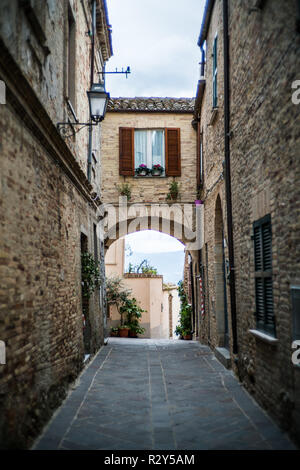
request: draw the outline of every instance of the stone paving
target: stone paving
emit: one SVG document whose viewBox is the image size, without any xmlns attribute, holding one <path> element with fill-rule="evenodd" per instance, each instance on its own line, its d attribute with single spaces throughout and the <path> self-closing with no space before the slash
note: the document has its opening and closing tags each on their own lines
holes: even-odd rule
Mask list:
<svg viewBox="0 0 300 470">
<path fill-rule="evenodd" d="M 235 450 L 276 449 L 280 450 L 295 449 L 293 445 L 246 392 L 233 375 L 218 362 L 209 348 L 194 341 L 175 341 L 113 338 L 109 338 L 108 344 L 102 347 L 100 351 L 84 370 L 77 383 L 33 447 L 33 449 L 120 450 L 207 450 L 226 449 Z"/>
</svg>

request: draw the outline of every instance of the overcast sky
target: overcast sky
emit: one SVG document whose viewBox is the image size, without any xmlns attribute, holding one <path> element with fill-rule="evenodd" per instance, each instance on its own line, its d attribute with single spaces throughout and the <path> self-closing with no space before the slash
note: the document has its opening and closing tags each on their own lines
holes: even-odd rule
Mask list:
<svg viewBox="0 0 300 470">
<path fill-rule="evenodd" d="M 203 13 L 205 0 L 107 0 L 109 19 L 112 29 L 113 56 L 106 65 L 106 71 L 111 71 L 125 69 L 130 65 L 131 73 L 127 79 L 122 75 L 106 75 L 106 89 L 112 97 L 158 96 L 163 97 L 195 97 L 199 73 L 200 52 L 197 42 L 199 36 Z M 177 282 L 182 276 L 184 246 L 175 239 L 166 235 L 155 232 L 146 231 L 128 236 L 126 240 L 130 245 L 135 254 L 135 261 L 141 256 L 146 257 L 158 264 L 157 253 L 160 253 L 160 259 L 164 267 L 163 273 L 165 282 Z M 177 252 L 178 263 L 176 273 L 172 261 Z"/>
<path fill-rule="evenodd" d="M 171 252 L 184 251 L 184 245 L 176 239 L 166 234 L 160 233 L 156 231 L 146 230 L 144 231 L 137 232 L 126 236 L 126 244 L 129 245 L 132 251 L 139 253 L 156 253 Z"/>
<path fill-rule="evenodd" d="M 197 42 L 200 30 L 205 0 L 107 0 L 109 19 L 112 28 L 113 56 L 106 65 L 106 71 L 130 67 L 132 71 L 127 80 L 124 75 L 106 75 L 106 88 L 112 97 L 127 96 L 193 97 L 195 96 L 199 72 L 200 51 Z"/>
</svg>

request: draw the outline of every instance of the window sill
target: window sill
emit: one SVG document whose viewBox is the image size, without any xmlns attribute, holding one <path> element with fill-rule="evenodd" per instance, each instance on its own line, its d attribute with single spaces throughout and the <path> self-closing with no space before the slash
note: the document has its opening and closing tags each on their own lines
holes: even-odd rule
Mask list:
<svg viewBox="0 0 300 470">
<path fill-rule="evenodd" d="M 252 329 L 248 330 L 252 335 L 266 343 L 271 345 L 275 345 L 278 343 L 278 339 L 260 331 L 255 329 Z"/>
<path fill-rule="evenodd" d="M 218 113 L 218 107 L 213 107 L 215 108 L 212 108 L 211 116 L 210 118 L 209 125 L 213 125 L 214 122 Z"/>
<path fill-rule="evenodd" d="M 166 178 L 166 175 L 162 174 L 164 175 L 134 175 L 134 178 Z"/>
</svg>

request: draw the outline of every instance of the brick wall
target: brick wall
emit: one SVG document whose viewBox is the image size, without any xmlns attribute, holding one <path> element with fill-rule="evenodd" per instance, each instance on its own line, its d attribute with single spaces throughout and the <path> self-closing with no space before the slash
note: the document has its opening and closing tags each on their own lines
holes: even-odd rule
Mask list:
<svg viewBox="0 0 300 470">
<path fill-rule="evenodd" d="M 300 283 L 299 246 L 299 177 L 298 149 L 299 145 L 299 107 L 292 103 L 292 82 L 299 78 L 299 53 L 300 36 L 296 31 L 295 19 L 297 14 L 295 2 L 264 1 L 262 8 L 251 9 L 251 5 L 241 1 L 229 1 L 230 85 L 230 128 L 231 176 L 232 196 L 238 342 L 237 366 L 232 359 L 232 366 L 240 379 L 258 401 L 294 439 L 299 440 L 300 410 L 299 397 L 300 378 L 299 369 L 291 363 L 293 322 L 291 298 L 291 287 Z M 222 0 L 215 0 L 207 34 L 206 49 L 205 92 L 197 99 L 196 115 L 200 117 L 200 126 L 203 134 L 204 174 L 204 186 L 201 197 L 204 201 L 205 213 L 205 249 L 201 251 L 205 277 L 205 317 L 200 326 L 200 338 L 214 347 L 221 346 L 218 321 L 218 302 L 225 292 L 217 289 L 218 233 L 222 220 L 225 240 L 224 259 L 228 259 L 226 206 L 223 165 L 224 153 L 223 85 L 224 79 L 223 66 L 224 62 L 223 49 Z M 273 294 L 277 342 L 265 341 L 252 335 L 248 330 L 256 328 L 256 318 L 253 236 L 253 223 L 269 213 L 272 224 L 272 248 Z M 211 124 L 212 82 L 212 40 L 218 32 L 218 110 L 215 120 Z M 228 323 L 229 327 L 229 349 L 232 342 L 230 307 L 230 296 L 227 288 Z"/>
<path fill-rule="evenodd" d="M 0 339 L 6 343 L 6 365 L 0 365 L 0 448 L 25 448 L 29 446 L 65 395 L 70 382 L 74 380 L 83 365 L 84 351 L 81 288 L 81 234 L 87 235 L 87 248 L 94 253 L 94 226 L 97 222 L 97 206 L 92 202 L 91 194 L 95 188 L 86 179 L 87 145 L 87 128 L 74 138 L 64 140 L 56 130 L 56 123 L 70 116 L 66 102 L 66 62 L 65 48 L 69 46 L 65 38 L 68 2 L 46 2 L 40 19 L 46 39 L 37 36 L 24 10 L 17 1 L 3 1 L 0 8 L 0 77 L 6 84 L 7 105 L 0 105 L 0 189 L 1 254 L 0 259 Z M 78 64 L 76 80 L 77 103 L 76 110 L 80 119 L 87 120 L 88 104 L 85 92 L 89 87 L 89 61 L 90 39 L 85 35 L 86 27 L 81 2 L 72 1 L 77 26 L 76 51 Z M 94 353 L 103 343 L 103 312 L 100 306 L 99 291 L 90 300 L 89 316 L 90 336 L 88 343 L 90 353 Z M 104 278 L 103 245 L 101 250 L 98 239 L 98 251 L 102 260 L 101 269 Z"/>
<path fill-rule="evenodd" d="M 139 178 L 127 176 L 119 176 L 119 127 L 154 128 L 159 128 L 172 127 L 181 129 L 181 176 L 174 178 L 179 182 L 180 186 L 181 202 L 193 202 L 196 198 L 196 177 L 194 169 L 196 164 L 196 133 L 191 125 L 192 117 L 192 113 L 181 114 L 172 113 L 112 112 L 108 112 L 102 126 L 102 153 L 103 157 L 102 166 L 102 189 L 104 202 L 118 203 L 119 194 L 117 186 L 127 181 L 132 187 L 132 197 L 130 202 L 166 202 L 166 197 L 169 191 L 169 184 L 174 179 L 173 177 L 147 178 Z"/>
<path fill-rule="evenodd" d="M 231 142 L 233 211 L 238 320 L 240 375 L 260 403 L 294 436 L 300 437 L 300 374 L 291 361 L 292 326 L 291 285 L 300 283 L 299 244 L 299 164 L 299 106 L 292 104 L 292 82 L 299 78 L 300 64 L 299 53 L 300 37 L 295 28 L 296 2 L 266 2 L 262 10 L 250 12 L 243 2 L 239 1 L 236 6 L 230 1 L 231 113 L 231 127 L 233 134 Z M 254 313 L 256 309 L 255 300 L 253 241 L 251 239 L 253 222 L 268 214 L 272 217 L 272 255 L 274 308 L 278 343 L 274 347 L 250 336 L 248 329 L 256 327 Z"/>
</svg>

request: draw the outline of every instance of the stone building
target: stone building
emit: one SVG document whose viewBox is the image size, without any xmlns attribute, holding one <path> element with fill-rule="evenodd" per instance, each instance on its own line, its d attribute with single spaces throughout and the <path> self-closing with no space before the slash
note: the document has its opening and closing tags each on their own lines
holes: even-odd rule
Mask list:
<svg viewBox="0 0 300 470">
<path fill-rule="evenodd" d="M 60 133 L 57 128 L 57 122 L 89 122 L 89 112 L 86 91 L 90 89 L 92 81 L 98 82 L 98 73 L 112 54 L 111 37 L 105 0 L 98 0 L 90 3 L 73 0 L 39 2 L 34 0 L 2 0 L 0 7 L 0 81 L 5 84 L 6 104 L 0 104 L 0 152 L 1 192 L 0 218 L 1 222 L 0 291 L 0 340 L 4 342 L 6 351 L 6 364 L 0 366 L 0 448 L 27 447 L 64 397 L 68 384 L 76 377 L 83 365 L 85 353 L 94 353 L 103 342 L 103 310 L 101 292 L 97 289 L 86 306 L 84 330 L 82 314 L 81 254 L 88 250 L 103 268 L 103 241 L 99 240 L 97 207 L 95 193 L 99 193 L 100 161 L 99 130 L 88 132 L 90 128 L 66 127 L 66 133 Z M 92 6 L 95 16 L 92 22 Z"/>
<path fill-rule="evenodd" d="M 299 46 L 300 42 L 297 6 L 295 1 L 244 1 L 207 0 L 198 43 L 202 56 L 201 75 L 198 83 L 194 117 L 198 132 L 198 183 L 204 205 L 205 246 L 200 252 L 198 269 L 202 277 L 204 292 L 205 314 L 200 324 L 199 337 L 214 348 L 218 357 L 233 368 L 240 379 L 256 399 L 295 440 L 300 440 L 300 368 L 292 362 L 292 341 L 300 339 L 299 320 L 300 257 L 299 228 L 299 106 L 291 99 L 300 70 Z"/>
<path fill-rule="evenodd" d="M 135 231 L 152 228 L 171 235 L 186 244 L 195 240 L 195 219 L 196 180 L 195 169 L 196 163 L 196 133 L 191 125 L 195 100 L 184 98 L 115 98 L 110 100 L 106 117 L 102 126 L 102 142 L 103 168 L 101 186 L 104 203 L 108 204 L 112 214 L 111 220 L 107 218 L 103 224 L 106 238 L 106 248 L 118 238 Z M 152 170 L 154 165 L 160 165 L 162 172 L 156 176 Z M 139 165 L 145 165 L 148 169 L 146 176 L 139 172 Z M 128 190 L 124 205 L 119 199 L 125 188 Z M 170 184 L 178 188 L 176 197 L 171 194 Z"/>
</svg>

